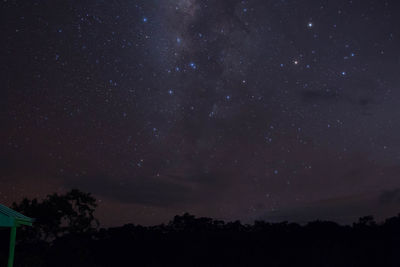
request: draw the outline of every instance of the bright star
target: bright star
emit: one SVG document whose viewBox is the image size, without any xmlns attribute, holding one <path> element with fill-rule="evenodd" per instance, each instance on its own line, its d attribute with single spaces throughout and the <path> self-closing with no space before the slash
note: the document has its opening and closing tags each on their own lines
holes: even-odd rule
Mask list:
<svg viewBox="0 0 400 267">
<path fill-rule="evenodd" d="M 197 67 L 195 63 L 193 62 L 192 62 L 188 65 L 193 69 L 197 69 Z"/>
</svg>

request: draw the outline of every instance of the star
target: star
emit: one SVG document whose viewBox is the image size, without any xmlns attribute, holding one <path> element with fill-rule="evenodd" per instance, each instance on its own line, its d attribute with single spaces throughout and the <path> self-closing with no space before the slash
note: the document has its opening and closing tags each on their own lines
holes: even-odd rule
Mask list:
<svg viewBox="0 0 400 267">
<path fill-rule="evenodd" d="M 189 66 L 193 69 L 197 69 L 197 65 L 193 62 L 192 62 L 188 64 L 190 65 Z"/>
</svg>

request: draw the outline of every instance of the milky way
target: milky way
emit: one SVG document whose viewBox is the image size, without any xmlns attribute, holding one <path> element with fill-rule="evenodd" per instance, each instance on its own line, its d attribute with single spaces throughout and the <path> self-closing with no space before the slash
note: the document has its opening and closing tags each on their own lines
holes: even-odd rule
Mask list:
<svg viewBox="0 0 400 267">
<path fill-rule="evenodd" d="M 1 112 L 0 173 L 0 202 L 7 204 L 25 197 L 44 197 L 47 193 L 62 192 L 74 187 L 93 193 L 99 202 L 98 215 L 105 226 L 130 222 L 148 224 L 164 222 L 176 214 L 185 212 L 222 219 L 249 221 L 256 219 L 301 221 L 318 218 L 349 222 L 363 215 L 373 214 L 380 218 L 396 214 L 399 201 L 400 135 L 400 56 L 399 3 L 395 1 L 226 1 L 218 0 L 112 1 L 2 1 L 1 74 L 3 85 L 0 95 Z"/>
</svg>

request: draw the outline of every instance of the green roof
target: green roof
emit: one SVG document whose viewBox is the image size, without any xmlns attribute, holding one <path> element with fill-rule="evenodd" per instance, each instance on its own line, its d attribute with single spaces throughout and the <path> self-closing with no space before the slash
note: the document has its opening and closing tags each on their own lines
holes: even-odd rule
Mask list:
<svg viewBox="0 0 400 267">
<path fill-rule="evenodd" d="M 0 227 L 10 227 L 22 225 L 27 225 L 31 226 L 34 221 L 34 219 L 28 217 L 5 206 L 0 204 Z"/>
</svg>

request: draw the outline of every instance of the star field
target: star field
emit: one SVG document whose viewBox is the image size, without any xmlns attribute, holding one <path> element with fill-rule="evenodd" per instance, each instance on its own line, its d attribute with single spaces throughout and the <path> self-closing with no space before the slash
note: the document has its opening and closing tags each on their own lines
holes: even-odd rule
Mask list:
<svg viewBox="0 0 400 267">
<path fill-rule="evenodd" d="M 260 1 L 183 0 L 145 1 L 6 1 L 1 2 L 1 78 L 3 84 L 0 96 L 1 111 L 0 152 L 0 202 L 7 204 L 25 197 L 39 197 L 77 187 L 92 193 L 99 201 L 99 217 L 104 224 L 136 223 L 153 224 L 166 221 L 174 215 L 187 211 L 200 216 L 248 221 L 257 219 L 301 221 L 305 219 L 327 218 L 346 223 L 362 215 L 384 216 L 397 214 L 396 205 L 383 205 L 380 200 L 382 195 L 400 188 L 398 173 L 400 169 L 400 102 L 400 38 L 399 3 L 395 1 Z M 123 210 L 117 222 L 108 217 Z"/>
</svg>

